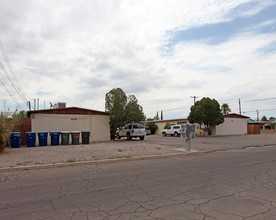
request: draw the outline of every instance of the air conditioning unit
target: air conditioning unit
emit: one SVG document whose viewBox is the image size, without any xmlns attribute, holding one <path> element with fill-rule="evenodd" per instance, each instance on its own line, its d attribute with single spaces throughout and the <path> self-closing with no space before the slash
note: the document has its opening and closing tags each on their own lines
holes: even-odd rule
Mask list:
<svg viewBox="0 0 276 220">
<path fill-rule="evenodd" d="M 59 102 L 55 104 L 54 105 L 53 107 L 54 109 L 59 108 L 66 108 L 66 103 L 64 102 Z"/>
</svg>

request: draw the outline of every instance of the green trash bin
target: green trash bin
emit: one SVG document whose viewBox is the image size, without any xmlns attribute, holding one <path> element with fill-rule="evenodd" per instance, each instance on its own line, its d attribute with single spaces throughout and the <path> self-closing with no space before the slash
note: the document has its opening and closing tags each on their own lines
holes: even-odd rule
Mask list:
<svg viewBox="0 0 276 220">
<path fill-rule="evenodd" d="M 61 134 L 61 145 L 69 145 L 69 141 L 70 133 L 69 131 L 62 131 Z"/>
<path fill-rule="evenodd" d="M 81 132 L 82 138 L 82 144 L 89 144 L 90 140 L 90 131 L 83 131 Z"/>
<path fill-rule="evenodd" d="M 72 145 L 78 145 L 79 143 L 80 131 L 71 131 L 72 143 Z"/>
</svg>

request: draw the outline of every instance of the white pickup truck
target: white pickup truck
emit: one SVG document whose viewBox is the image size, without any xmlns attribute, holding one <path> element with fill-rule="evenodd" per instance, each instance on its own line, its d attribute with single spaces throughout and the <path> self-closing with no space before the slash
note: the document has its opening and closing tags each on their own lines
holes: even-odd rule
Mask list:
<svg viewBox="0 0 276 220">
<path fill-rule="evenodd" d="M 140 140 L 144 140 L 144 138 L 146 135 L 145 127 L 141 124 L 137 123 L 128 123 L 130 124 L 126 124 L 117 134 L 117 138 L 120 139 L 121 137 L 125 137 L 128 139 L 126 140 L 131 140 L 133 137 L 138 138 L 139 136 Z"/>
<path fill-rule="evenodd" d="M 181 132 L 181 125 L 173 125 L 169 126 L 166 130 L 165 128 L 162 132 L 162 134 L 165 138 L 166 135 L 176 136 L 174 137 L 180 136 Z"/>
</svg>

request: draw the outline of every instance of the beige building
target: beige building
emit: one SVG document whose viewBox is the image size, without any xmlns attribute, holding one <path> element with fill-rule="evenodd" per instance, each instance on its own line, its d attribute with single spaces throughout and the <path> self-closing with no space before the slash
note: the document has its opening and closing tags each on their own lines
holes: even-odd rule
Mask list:
<svg viewBox="0 0 276 220">
<path fill-rule="evenodd" d="M 215 127 L 212 132 L 212 135 L 242 135 L 247 134 L 247 120 L 249 117 L 233 113 L 234 114 L 230 114 L 224 115 L 224 123 L 221 124 Z M 181 119 L 162 120 L 150 121 L 153 122 L 157 125 L 158 129 L 156 130 L 156 134 L 158 135 L 162 135 L 162 131 L 167 123 L 176 125 L 177 124 L 185 123 L 189 123 L 189 119 L 183 118 Z M 205 131 L 201 128 L 199 124 L 196 123 L 196 136 L 208 136 L 207 131 Z"/>
<path fill-rule="evenodd" d="M 243 135 L 247 134 L 247 120 L 249 117 L 233 113 L 232 114 L 228 114 L 224 115 L 224 122 L 221 124 L 215 127 L 212 132 L 212 135 Z"/>
<path fill-rule="evenodd" d="M 110 116 L 108 112 L 104 112 L 93 110 L 74 107 L 70 107 L 66 108 L 61 108 L 29 111 L 27 116 L 31 118 L 31 132 L 54 131 L 90 131 L 90 143 L 97 142 L 106 141 L 110 141 L 110 125 L 109 127 Z M 49 144 L 50 138 L 48 135 L 48 146 Z M 80 144 L 81 142 L 81 136 L 80 138 Z"/>
</svg>

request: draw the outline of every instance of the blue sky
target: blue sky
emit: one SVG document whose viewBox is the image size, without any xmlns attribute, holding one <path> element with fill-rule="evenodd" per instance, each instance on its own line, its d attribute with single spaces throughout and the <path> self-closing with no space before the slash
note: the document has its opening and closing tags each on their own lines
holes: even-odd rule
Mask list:
<svg viewBox="0 0 276 220">
<path fill-rule="evenodd" d="M 194 41 L 194 42 L 198 41 L 203 42 L 207 44 L 213 45 L 222 43 L 230 40 L 241 33 L 252 32 L 252 33 L 261 34 L 276 33 L 276 1 L 275 3 L 264 8 L 255 14 L 249 15 L 244 15 L 244 13 L 253 9 L 258 5 L 258 2 L 248 2 L 250 3 L 245 3 L 238 6 L 229 11 L 226 16 L 229 20 L 210 24 L 205 24 L 201 26 L 189 28 L 190 29 L 181 30 L 181 28 L 168 32 L 171 36 L 169 39 L 168 46 L 172 47 L 176 44 L 180 43 L 184 41 Z M 262 49 L 270 51 L 271 53 L 271 49 L 268 45 Z"/>
<path fill-rule="evenodd" d="M 147 117 L 154 117 L 157 111 L 163 110 L 165 119 L 186 118 L 194 101 L 190 96 L 196 96 L 198 101 L 204 97 L 215 98 L 220 104 L 229 103 L 232 112 L 239 112 L 238 100 L 241 99 L 244 114 L 256 119 L 256 111 L 259 110 L 261 116 L 276 116 L 276 99 L 267 98 L 275 98 L 276 66 L 276 0 L 216 0 L 212 1 L 200 0 L 151 0 L 128 1 L 122 0 L 90 0 L 75 1 L 71 0 L 49 1 L 35 0 L 0 0 L 0 39 L 4 46 L 14 72 L 10 71 L 8 64 L 0 51 L 0 62 L 10 74 L 8 78 L 2 70 L 0 77 L 0 109 L 4 104 L 11 109 L 27 110 L 27 106 L 11 83 L 10 79 L 21 94 L 33 104 L 35 99 L 39 98 L 40 108 L 49 107 L 50 103 L 66 102 L 68 106 L 74 106 L 104 111 L 105 101 L 105 94 L 114 88 L 122 88 L 127 95 L 136 95 Z"/>
</svg>

